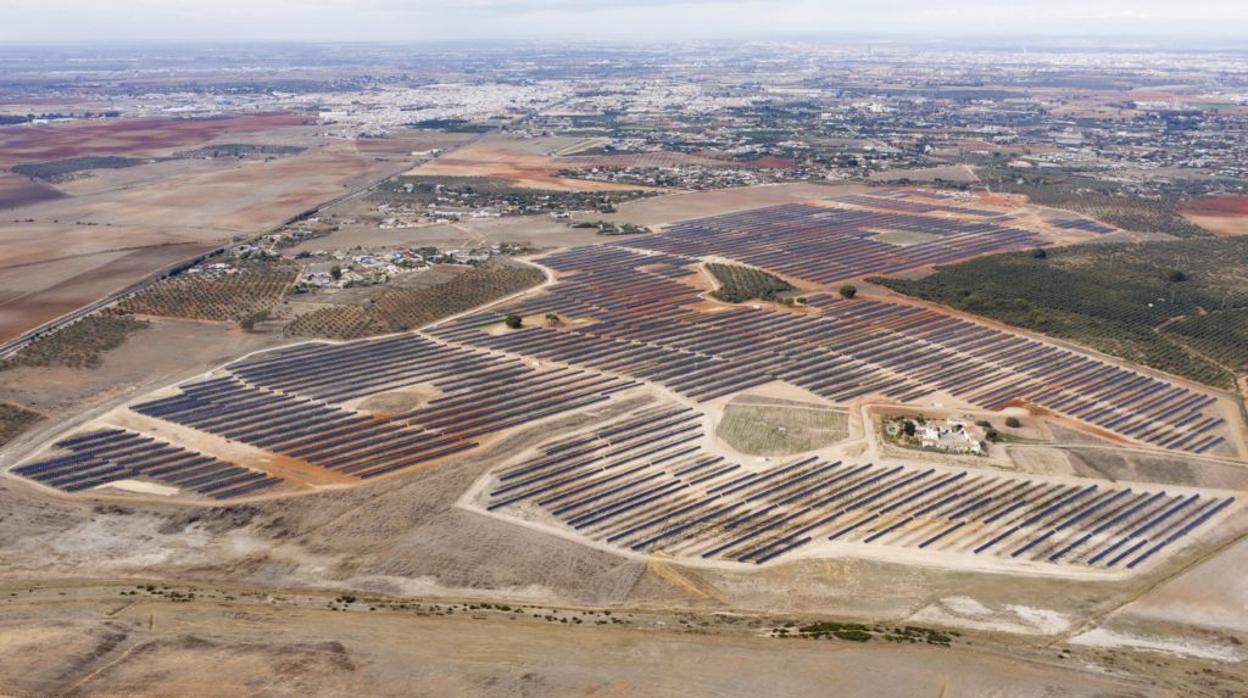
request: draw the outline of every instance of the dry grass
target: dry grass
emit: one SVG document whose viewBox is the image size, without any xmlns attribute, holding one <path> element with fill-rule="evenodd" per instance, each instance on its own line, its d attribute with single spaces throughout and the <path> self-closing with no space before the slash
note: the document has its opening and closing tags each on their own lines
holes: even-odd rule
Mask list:
<svg viewBox="0 0 1248 698">
<path fill-rule="evenodd" d="M 716 436 L 741 453 L 764 456 L 784 456 L 823 448 L 846 438 L 848 434 L 848 416 L 846 412 L 810 405 L 801 405 L 788 401 L 763 401 L 755 398 L 747 402 L 739 398 L 725 407 L 723 417 L 716 429 Z"/>
<path fill-rule="evenodd" d="M 32 424 L 41 420 L 43 416 L 38 413 L 13 404 L 0 402 L 0 445 L 6 444 Z"/>
</svg>

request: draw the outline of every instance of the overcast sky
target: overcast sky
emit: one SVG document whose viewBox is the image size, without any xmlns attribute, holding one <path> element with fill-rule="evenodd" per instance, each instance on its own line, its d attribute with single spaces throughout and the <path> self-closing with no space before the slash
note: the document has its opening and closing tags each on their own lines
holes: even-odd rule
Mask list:
<svg viewBox="0 0 1248 698">
<path fill-rule="evenodd" d="M 491 38 L 600 37 L 616 40 L 866 33 L 896 33 L 925 36 L 959 34 L 1248 35 L 1248 0 L 525 0 L 0 0 L 0 41 L 167 40 L 371 40 L 404 41 Z"/>
</svg>

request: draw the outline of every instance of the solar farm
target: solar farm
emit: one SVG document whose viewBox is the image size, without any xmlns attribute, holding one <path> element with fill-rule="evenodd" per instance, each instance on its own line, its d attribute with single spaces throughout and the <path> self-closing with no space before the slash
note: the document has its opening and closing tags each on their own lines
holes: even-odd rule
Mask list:
<svg viewBox="0 0 1248 698">
<path fill-rule="evenodd" d="M 486 507 L 493 512 L 533 507 L 582 535 L 631 552 L 763 564 L 807 546 L 834 543 L 850 546 L 901 547 L 938 554 L 980 555 L 1031 563 L 1134 569 L 1235 503 L 1234 496 L 1111 485 L 1046 481 L 957 469 L 843 463 L 812 456 L 783 462 L 764 472 L 752 471 L 697 447 L 704 436 L 698 413 L 686 408 L 660 410 L 615 422 L 584 437 L 547 444 L 539 456 L 499 472 L 489 489 Z"/>
<path fill-rule="evenodd" d="M 532 261 L 554 279 L 541 289 L 410 332 L 344 342 L 306 341 L 236 359 L 203 375 L 137 398 L 51 441 L 11 472 L 65 496 L 141 496 L 159 492 L 193 504 L 285 496 L 353 486 L 419 469 L 445 467 L 536 425 L 635 397 L 642 404 L 609 421 L 546 434 L 537 444 L 509 452 L 459 500 L 463 508 L 627 555 L 672 558 L 703 565 L 767 565 L 807 556 L 878 556 L 947 565 L 976 564 L 1060 574 L 1126 574 L 1190 545 L 1241 505 L 1232 491 L 1006 470 L 977 463 L 882 453 L 873 444 L 873 409 L 902 406 L 967 410 L 979 415 L 1024 414 L 1080 433 L 1106 446 L 1221 460 L 1242 459 L 1245 447 L 1239 410 L 1230 395 L 884 293 L 837 294 L 836 285 L 868 276 L 906 273 L 978 255 L 1050 245 L 1045 233 L 1004 222 L 1003 212 L 947 198 L 905 196 L 883 191 L 819 202 L 784 204 L 674 223 L 659 233 L 545 253 Z M 738 453 L 715 437 L 717 419 L 734 397 L 771 389 L 850 417 L 847 438 L 808 452 L 762 458 Z M 768 301 L 729 303 L 718 298 L 708 265 L 725 261 L 784 278 Z M 402 407 L 375 408 L 378 397 L 411 396 Z M 1059 228 L 1090 237 L 1106 232 L 1064 223 Z"/>
</svg>

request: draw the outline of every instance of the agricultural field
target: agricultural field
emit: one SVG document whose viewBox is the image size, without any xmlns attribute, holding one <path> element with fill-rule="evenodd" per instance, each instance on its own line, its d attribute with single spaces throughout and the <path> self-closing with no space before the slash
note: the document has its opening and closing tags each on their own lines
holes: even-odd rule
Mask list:
<svg viewBox="0 0 1248 698">
<path fill-rule="evenodd" d="M 0 445 L 6 444 L 28 427 L 44 418 L 41 414 L 7 402 L 0 402 Z"/>
<path fill-rule="evenodd" d="M 299 266 L 289 262 L 244 262 L 231 263 L 227 269 L 209 269 L 193 274 L 184 273 L 163 280 L 122 302 L 119 306 L 126 312 L 143 315 L 216 321 L 240 321 L 269 311 L 284 298 L 299 275 Z"/>
<path fill-rule="evenodd" d="M 731 303 L 740 303 L 756 299 L 760 300 L 777 301 L 785 293 L 795 289 L 792 285 L 768 273 L 758 269 L 737 265 L 718 263 L 709 263 L 705 266 L 715 279 L 719 287 L 711 293 L 717 299 Z"/>
<path fill-rule="evenodd" d="M 845 439 L 848 435 L 848 416 L 846 412 L 818 404 L 740 395 L 724 407 L 724 414 L 716 428 L 715 436 L 743 454 L 765 456 L 785 456 L 823 448 Z"/>
<path fill-rule="evenodd" d="M 1232 387 L 1234 374 L 1243 368 L 1243 352 L 1234 345 L 1248 304 L 1248 240 L 1213 238 L 1187 241 L 1066 247 L 1037 252 L 1001 254 L 940 268 L 935 274 L 919 279 L 873 279 L 894 290 L 1047 334 L 1079 342 L 1114 355 L 1218 387 Z"/>
<path fill-rule="evenodd" d="M 504 263 L 489 263 L 435 285 L 416 288 L 397 286 L 382 289 L 368 296 L 361 305 L 336 305 L 315 310 L 300 316 L 287 325 L 286 331 L 289 335 L 348 339 L 409 330 L 535 286 L 546 279 L 540 270 L 527 266 Z"/>
<path fill-rule="evenodd" d="M 145 329 L 148 324 L 129 315 L 115 314 L 94 314 L 50 335 L 40 338 L 0 364 L 0 369 L 22 366 L 85 368 L 95 368 L 101 363 L 101 355 L 121 345 L 135 332 Z"/>
</svg>

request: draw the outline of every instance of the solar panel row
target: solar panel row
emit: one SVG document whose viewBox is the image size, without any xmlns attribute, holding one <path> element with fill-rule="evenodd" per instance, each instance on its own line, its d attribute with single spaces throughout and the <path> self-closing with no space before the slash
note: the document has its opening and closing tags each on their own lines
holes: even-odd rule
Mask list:
<svg viewBox="0 0 1248 698">
<path fill-rule="evenodd" d="M 828 284 L 865 275 L 895 273 L 927 265 L 945 263 L 985 253 L 1030 248 L 1045 243 L 1031 231 L 1000 226 L 989 222 L 972 222 L 918 215 L 840 209 L 801 204 L 784 204 L 674 224 L 662 233 L 619 243 L 628 247 L 696 257 L 723 256 L 793 277 Z M 877 239 L 879 233 L 889 231 L 921 233 L 936 238 L 902 247 Z"/>
<path fill-rule="evenodd" d="M 125 480 L 142 479 L 174 487 L 218 500 L 252 494 L 279 484 L 282 480 L 262 472 L 241 467 L 138 433 L 121 429 L 109 429 L 95 431 L 54 443 L 59 454 L 15 468 L 16 474 L 69 493 L 78 492 Z"/>
</svg>

